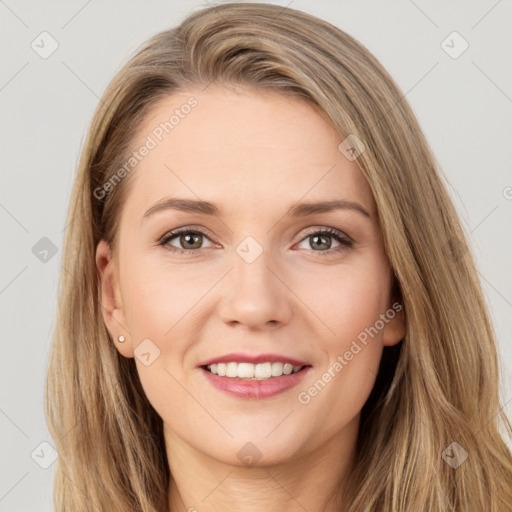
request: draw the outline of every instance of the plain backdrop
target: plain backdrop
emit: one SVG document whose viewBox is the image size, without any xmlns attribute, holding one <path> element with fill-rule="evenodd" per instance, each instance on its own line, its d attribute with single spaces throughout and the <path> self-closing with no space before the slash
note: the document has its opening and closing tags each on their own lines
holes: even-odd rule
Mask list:
<svg viewBox="0 0 512 512">
<path fill-rule="evenodd" d="M 178 24 L 190 12 L 211 3 L 192 1 L 122 1 L 102 0 L 30 1 L 0 0 L 2 65 L 0 70 L 1 132 L 1 177 L 0 200 L 1 255 L 0 288 L 1 333 L 0 372 L 0 512 L 52 511 L 53 442 L 48 433 L 43 412 L 43 385 L 56 309 L 56 293 L 68 201 L 81 145 L 93 112 L 104 89 L 119 68 L 150 35 Z M 512 410 L 512 244 L 511 237 L 512 197 L 512 67 L 511 1 L 428 1 L 424 0 L 370 1 L 285 0 L 271 3 L 303 10 L 331 22 L 359 40 L 383 63 L 402 89 L 415 112 L 447 178 L 447 186 L 468 234 L 496 331 L 502 362 L 502 399 L 510 418 Z"/>
</svg>

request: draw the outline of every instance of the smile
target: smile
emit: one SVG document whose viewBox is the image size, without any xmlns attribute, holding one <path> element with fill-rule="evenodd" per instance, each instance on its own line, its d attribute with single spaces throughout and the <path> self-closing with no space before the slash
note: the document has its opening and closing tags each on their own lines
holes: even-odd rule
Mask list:
<svg viewBox="0 0 512 512">
<path fill-rule="evenodd" d="M 304 367 L 300 365 L 294 366 L 290 363 L 276 362 L 267 362 L 256 364 L 245 362 L 229 362 L 207 365 L 206 367 L 212 374 L 231 378 L 235 378 L 255 380 L 265 380 L 298 372 Z"/>
<path fill-rule="evenodd" d="M 233 397 L 245 399 L 262 399 L 272 397 L 288 390 L 298 385 L 312 369 L 312 365 L 294 366 L 288 363 L 275 362 L 258 363 L 260 364 L 230 362 L 228 363 L 216 363 L 200 367 L 202 373 L 205 377 L 207 382 L 215 388 Z"/>
</svg>

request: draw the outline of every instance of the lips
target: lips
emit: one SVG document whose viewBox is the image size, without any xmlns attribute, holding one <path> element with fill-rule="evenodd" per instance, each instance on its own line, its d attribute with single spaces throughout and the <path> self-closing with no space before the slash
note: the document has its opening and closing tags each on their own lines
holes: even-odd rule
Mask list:
<svg viewBox="0 0 512 512">
<path fill-rule="evenodd" d="M 313 367 L 309 363 L 279 354 L 262 354 L 254 355 L 233 353 L 218 357 L 212 358 L 204 361 L 198 365 L 207 382 L 217 389 L 234 397 L 249 399 L 261 399 L 271 397 L 290 389 L 300 383 Z M 215 374 L 210 371 L 212 367 L 230 367 L 229 363 L 249 363 L 262 367 L 271 366 L 267 363 L 280 363 L 294 369 L 294 373 L 279 374 L 269 378 L 269 374 L 262 376 L 262 380 Z"/>
</svg>

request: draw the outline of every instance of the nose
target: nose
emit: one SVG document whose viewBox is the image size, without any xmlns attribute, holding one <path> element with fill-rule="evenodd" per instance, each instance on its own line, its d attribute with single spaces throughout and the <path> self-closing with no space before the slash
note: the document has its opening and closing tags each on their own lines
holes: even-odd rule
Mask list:
<svg viewBox="0 0 512 512">
<path fill-rule="evenodd" d="M 223 298 L 219 310 L 221 318 L 226 324 L 242 324 L 251 330 L 274 328 L 289 322 L 293 311 L 291 302 L 293 295 L 289 288 L 285 284 L 275 260 L 270 257 L 269 251 L 264 250 L 254 261 L 248 262 L 236 252 L 233 257 L 233 268 L 226 277 L 223 284 Z"/>
</svg>

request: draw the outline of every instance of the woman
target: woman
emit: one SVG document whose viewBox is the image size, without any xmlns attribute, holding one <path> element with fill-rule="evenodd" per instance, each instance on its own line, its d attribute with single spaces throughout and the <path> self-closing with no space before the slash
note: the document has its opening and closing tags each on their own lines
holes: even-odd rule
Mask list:
<svg viewBox="0 0 512 512">
<path fill-rule="evenodd" d="M 336 27 L 299 11 L 274 5 L 228 3 L 194 12 L 177 27 L 154 36 L 117 74 L 105 93 L 92 120 L 73 189 L 63 259 L 59 308 L 47 377 L 47 419 L 59 453 L 55 485 L 56 510 L 183 511 L 249 510 L 368 511 L 506 511 L 512 507 L 512 456 L 499 430 L 512 431 L 499 403 L 497 354 L 494 336 L 468 244 L 440 176 L 441 172 L 414 116 L 394 81 L 367 49 Z"/>
</svg>

